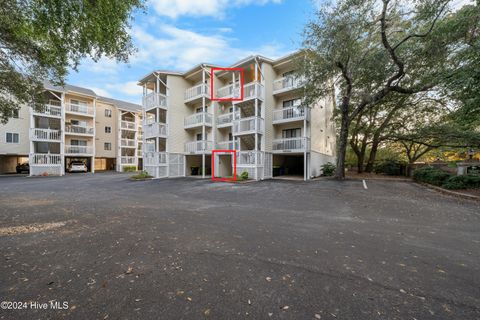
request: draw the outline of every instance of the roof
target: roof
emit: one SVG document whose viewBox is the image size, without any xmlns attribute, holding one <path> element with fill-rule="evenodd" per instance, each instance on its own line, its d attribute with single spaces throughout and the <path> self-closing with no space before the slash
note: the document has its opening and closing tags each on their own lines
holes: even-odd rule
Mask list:
<svg viewBox="0 0 480 320">
<path fill-rule="evenodd" d="M 104 97 L 99 96 L 98 99 L 99 101 L 111 104 L 122 110 L 136 112 L 141 111 L 142 107 L 141 105 L 136 104 L 120 100 Z"/>
<path fill-rule="evenodd" d="M 71 92 L 93 97 L 97 97 L 97 95 L 94 91 L 90 89 L 72 85 L 66 84 L 63 86 L 56 86 L 51 83 L 48 81 L 44 81 L 44 87 L 49 90 L 67 93 Z"/>
</svg>

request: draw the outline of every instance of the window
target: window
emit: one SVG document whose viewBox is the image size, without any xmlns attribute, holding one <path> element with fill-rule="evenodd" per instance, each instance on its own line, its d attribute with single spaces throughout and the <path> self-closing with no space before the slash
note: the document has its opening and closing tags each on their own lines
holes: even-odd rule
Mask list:
<svg viewBox="0 0 480 320">
<path fill-rule="evenodd" d="M 70 100 L 71 104 L 75 105 L 86 106 L 88 105 L 87 102 L 73 99 Z"/>
<path fill-rule="evenodd" d="M 74 146 L 87 146 L 87 141 L 85 140 L 73 140 L 72 138 L 71 143 L 71 145 Z"/>
<path fill-rule="evenodd" d="M 196 113 L 200 113 L 203 112 L 203 107 L 200 107 L 196 108 Z M 205 106 L 205 112 L 208 112 L 208 106 Z"/>
<path fill-rule="evenodd" d="M 6 135 L 6 143 L 12 143 L 16 144 L 19 143 L 19 134 L 17 133 L 11 133 L 7 132 Z"/>
<path fill-rule="evenodd" d="M 104 145 L 104 150 L 112 150 L 112 144 L 108 142 L 105 142 Z"/>
<path fill-rule="evenodd" d="M 17 109 L 15 110 L 13 110 L 13 112 L 12 117 L 18 119 L 19 117 L 19 110 Z"/>
<path fill-rule="evenodd" d="M 87 122 L 86 121 L 82 121 L 73 119 L 69 121 L 71 122 L 70 123 L 73 125 L 78 126 L 85 127 L 87 126 Z"/>
<path fill-rule="evenodd" d="M 290 107 L 297 106 L 301 105 L 301 99 L 299 98 L 296 99 L 288 100 L 283 101 L 283 108 L 286 108 Z"/>
<path fill-rule="evenodd" d="M 105 109 L 105 117 L 107 117 L 111 118 L 112 116 L 112 110 L 108 109 Z"/>
<path fill-rule="evenodd" d="M 111 127 L 109 126 L 105 126 L 105 133 L 111 133 Z"/>
<path fill-rule="evenodd" d="M 301 130 L 300 128 L 297 128 L 293 129 L 286 129 L 282 131 L 282 138 L 288 139 L 289 138 L 297 138 L 301 136 Z"/>
<path fill-rule="evenodd" d="M 201 141 L 204 140 L 203 137 L 202 133 L 197 133 L 196 135 L 196 139 L 197 141 Z M 208 136 L 207 133 L 204 135 L 207 137 Z M 204 139 L 206 140 L 208 139 Z"/>
</svg>

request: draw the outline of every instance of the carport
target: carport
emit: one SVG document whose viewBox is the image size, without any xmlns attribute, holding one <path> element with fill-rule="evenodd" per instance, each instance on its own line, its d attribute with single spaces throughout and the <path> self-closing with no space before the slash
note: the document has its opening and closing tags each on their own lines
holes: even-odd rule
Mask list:
<svg viewBox="0 0 480 320">
<path fill-rule="evenodd" d="M 273 164 L 272 168 L 273 172 L 273 177 L 298 177 L 303 179 L 304 175 L 304 157 L 303 153 L 301 154 L 287 154 L 289 155 L 281 154 L 273 154 Z"/>
<path fill-rule="evenodd" d="M 16 166 L 19 164 L 28 163 L 29 161 L 28 155 L 23 156 L 21 155 L 0 155 L 0 174 L 16 173 Z"/>
<path fill-rule="evenodd" d="M 86 164 L 88 173 L 89 172 L 93 172 L 92 167 L 92 158 L 90 157 L 65 157 L 65 170 L 66 174 L 68 172 L 68 168 L 71 162 L 76 161 L 83 162 Z"/>
</svg>

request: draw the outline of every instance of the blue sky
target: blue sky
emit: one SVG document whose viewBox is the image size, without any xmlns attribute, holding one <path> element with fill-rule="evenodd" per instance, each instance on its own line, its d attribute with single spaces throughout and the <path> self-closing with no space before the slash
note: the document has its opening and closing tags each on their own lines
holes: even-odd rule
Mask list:
<svg viewBox="0 0 480 320">
<path fill-rule="evenodd" d="M 67 79 L 68 83 L 93 89 L 98 94 L 137 103 L 141 103 L 141 88 L 135 85 L 141 77 L 155 69 L 164 69 L 178 71 L 184 71 L 203 61 L 227 66 L 242 58 L 252 54 L 260 54 L 273 58 L 282 56 L 299 48 L 302 40 L 302 33 L 305 23 L 313 17 L 315 8 L 313 0 L 148 0 L 147 5 L 147 13 L 137 13 L 130 32 L 138 51 L 130 60 L 130 64 L 118 64 L 113 60 L 103 59 L 96 63 L 85 59 L 77 72 L 72 71 Z"/>
</svg>

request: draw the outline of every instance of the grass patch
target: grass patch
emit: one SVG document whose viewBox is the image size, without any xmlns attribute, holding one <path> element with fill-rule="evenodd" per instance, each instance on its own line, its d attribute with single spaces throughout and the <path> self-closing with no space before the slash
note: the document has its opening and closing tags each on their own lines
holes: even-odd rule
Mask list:
<svg viewBox="0 0 480 320">
<path fill-rule="evenodd" d="M 131 177 L 132 180 L 144 180 L 151 179 L 154 177 L 148 174 L 148 172 L 144 171 L 143 171 L 142 172 Z"/>
</svg>

